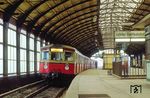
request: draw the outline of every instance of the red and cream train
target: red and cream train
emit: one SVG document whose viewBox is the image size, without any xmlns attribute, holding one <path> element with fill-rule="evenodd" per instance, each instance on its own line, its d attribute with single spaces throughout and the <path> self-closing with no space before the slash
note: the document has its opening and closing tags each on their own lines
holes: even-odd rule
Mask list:
<svg viewBox="0 0 150 98">
<path fill-rule="evenodd" d="M 78 51 L 74 48 L 69 46 L 63 45 L 56 45 L 52 44 L 41 48 L 41 55 L 40 68 L 39 72 L 45 77 L 50 78 L 59 77 L 60 75 L 63 76 L 71 77 L 74 76 L 79 73 L 87 69 L 91 68 L 95 68 L 96 66 L 96 61 L 92 60 L 89 58 L 83 55 Z"/>
</svg>

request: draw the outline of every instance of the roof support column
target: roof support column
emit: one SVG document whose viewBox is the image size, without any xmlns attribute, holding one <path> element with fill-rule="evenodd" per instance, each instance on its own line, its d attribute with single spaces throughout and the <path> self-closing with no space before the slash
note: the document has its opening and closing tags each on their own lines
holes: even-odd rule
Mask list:
<svg viewBox="0 0 150 98">
<path fill-rule="evenodd" d="M 145 28 L 145 32 L 146 30 L 145 35 L 146 40 L 145 45 L 146 55 L 146 59 L 150 60 L 150 25 L 146 27 Z"/>
<path fill-rule="evenodd" d="M 3 76 L 8 76 L 8 30 L 9 22 L 4 20 L 3 21 Z"/>
<path fill-rule="evenodd" d="M 34 42 L 34 70 L 36 74 L 37 72 L 37 37 L 35 35 Z"/>
<path fill-rule="evenodd" d="M 26 61 L 27 67 L 27 74 L 30 74 L 30 62 L 29 64 L 30 60 L 29 58 L 30 58 L 29 50 L 29 46 L 30 42 L 29 44 L 30 40 L 29 42 L 30 38 L 30 35 L 27 31 L 26 44 L 26 48 L 27 46 L 26 51 L 26 57 L 27 63 Z"/>
<path fill-rule="evenodd" d="M 17 51 L 16 49 L 17 62 L 17 75 L 20 75 L 20 36 L 21 28 L 17 26 L 16 33 L 16 37 L 17 35 L 16 40 L 16 45 Z"/>
</svg>

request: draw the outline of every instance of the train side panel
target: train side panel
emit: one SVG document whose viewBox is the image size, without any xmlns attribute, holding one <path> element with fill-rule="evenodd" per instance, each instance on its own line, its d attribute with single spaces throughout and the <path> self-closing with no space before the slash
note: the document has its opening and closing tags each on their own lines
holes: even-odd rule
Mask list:
<svg viewBox="0 0 150 98">
<path fill-rule="evenodd" d="M 47 68 L 43 67 L 46 66 L 45 63 L 43 62 L 41 62 L 40 65 L 40 73 L 46 73 L 55 72 L 65 74 L 74 74 L 74 63 L 71 63 L 67 65 L 68 67 L 69 68 L 65 68 L 66 66 L 66 64 L 64 63 L 49 63 L 51 62 L 46 63 L 47 65 Z"/>
</svg>

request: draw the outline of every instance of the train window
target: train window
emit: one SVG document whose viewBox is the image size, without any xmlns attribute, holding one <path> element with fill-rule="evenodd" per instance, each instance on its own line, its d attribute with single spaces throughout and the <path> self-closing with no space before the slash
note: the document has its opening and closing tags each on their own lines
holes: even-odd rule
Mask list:
<svg viewBox="0 0 150 98">
<path fill-rule="evenodd" d="M 65 52 L 65 61 L 73 61 L 73 53 L 71 52 Z"/>
<path fill-rule="evenodd" d="M 43 51 L 42 54 L 42 60 L 48 60 L 49 58 L 49 51 Z"/>
<path fill-rule="evenodd" d="M 61 52 L 51 52 L 51 60 L 63 60 L 63 53 Z"/>
</svg>

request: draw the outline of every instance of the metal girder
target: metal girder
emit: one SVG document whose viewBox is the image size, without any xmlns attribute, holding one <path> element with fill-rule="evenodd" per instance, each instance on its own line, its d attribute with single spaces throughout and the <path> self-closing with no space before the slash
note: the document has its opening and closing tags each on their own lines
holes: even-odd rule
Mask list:
<svg viewBox="0 0 150 98">
<path fill-rule="evenodd" d="M 104 9 L 100 9 L 100 12 L 102 10 L 106 10 L 110 9 L 111 10 L 113 8 L 102 8 Z M 124 7 L 121 7 L 119 6 L 114 8 L 118 9 L 121 8 L 119 9 L 124 9 Z M 125 7 L 128 9 L 135 9 L 137 8 Z"/>
<path fill-rule="evenodd" d="M 70 37 L 66 37 L 68 36 L 64 37 L 68 39 L 59 39 L 64 42 L 70 42 L 68 43 L 73 44 L 73 42 L 77 39 L 74 38 L 70 39 Z M 88 34 L 88 31 L 83 32 L 86 33 Z M 76 40 L 79 41 L 81 39 Z M 89 34 L 88 36 L 90 36 Z M 91 32 L 92 32 L 92 31 L 91 30 Z M 79 38 L 80 38 L 80 37 L 79 36 Z"/>
<path fill-rule="evenodd" d="M 84 43 L 86 41 L 84 40 L 89 41 L 88 39 L 96 39 L 94 35 L 93 37 L 93 34 L 89 34 L 89 35 L 85 37 L 83 36 L 76 37 L 78 38 L 72 41 L 69 42 L 75 46 L 82 46 L 80 44 Z M 97 42 L 97 44 L 98 44 L 98 43 Z"/>
<path fill-rule="evenodd" d="M 81 50 L 83 54 L 90 54 L 90 51 L 97 48 L 94 44 L 89 44 L 91 45 L 86 45 L 82 47 L 77 48 Z M 86 47 L 87 46 L 89 47 Z M 83 47 L 84 47 L 84 48 L 83 49 Z"/>
<path fill-rule="evenodd" d="M 56 38 L 60 36 L 65 32 L 67 32 L 73 29 L 74 29 L 74 27 L 80 26 L 87 23 L 89 23 L 93 20 L 90 18 L 86 18 L 88 19 L 83 21 L 77 22 L 75 24 L 67 26 L 67 28 L 63 28 L 59 30 L 58 29 L 54 36 Z M 56 34 L 57 32 L 58 34 Z M 69 29 L 68 30 L 68 28 L 69 28 Z M 60 33 L 58 33 L 58 32 L 59 32 Z"/>
<path fill-rule="evenodd" d="M 95 43 L 90 43 L 92 42 L 88 43 L 81 47 L 82 49 L 89 50 L 94 49 L 92 48 L 96 47 Z"/>
<path fill-rule="evenodd" d="M 133 19 L 137 22 L 139 18 L 138 16 L 138 18 L 132 17 L 132 19 Z"/>
<path fill-rule="evenodd" d="M 92 6 L 81 9 L 74 12 L 69 15 L 68 15 L 64 17 L 58 22 L 56 22 L 56 24 L 60 22 L 64 19 L 69 17 L 75 14 L 80 13 L 80 11 L 84 11 L 85 12 L 84 10 L 88 10 L 87 9 L 96 7 L 96 5 L 92 5 Z M 48 32 L 51 27 L 54 26 L 54 25 L 50 26 L 47 26 L 46 29 L 45 29 L 42 31 L 40 32 Z"/>
<path fill-rule="evenodd" d="M 88 42 L 95 41 L 96 37 L 95 39 L 95 36 L 92 35 L 92 37 L 88 38 L 90 36 L 85 37 L 83 41 L 82 40 L 82 44 L 77 43 L 75 43 L 76 46 L 78 44 L 79 47 L 81 47 Z M 82 38 L 82 36 L 80 39 L 81 42 Z"/>
<path fill-rule="evenodd" d="M 97 43 L 97 45 L 100 44 L 94 41 L 96 38 L 95 36 L 91 35 L 91 37 L 90 37 L 90 35 L 86 37 L 79 37 L 79 41 L 78 40 L 76 40 L 71 43 L 75 45 L 79 45 L 79 46 L 82 46 L 82 44 L 81 43 L 83 43 L 89 41 L 89 38 L 90 40 L 93 39 L 94 42 Z M 79 45 L 80 43 L 81 45 Z M 92 38 L 91 38 L 92 37 Z"/>
<path fill-rule="evenodd" d="M 123 29 L 124 25 L 121 23 L 126 22 L 128 22 L 128 19 L 131 17 L 129 17 L 132 13 L 133 15 L 133 9 L 134 9 L 138 8 L 136 6 L 142 3 L 140 2 L 142 1 L 135 2 L 137 1 L 125 0 L 124 1 L 122 0 L 112 0 L 112 3 L 110 0 L 106 0 L 106 1 L 102 3 L 101 2 L 102 6 L 100 6 L 100 17 L 99 22 L 101 30 L 103 28 L 105 30 L 107 30 L 108 26 L 106 25 L 110 24 L 110 28 L 109 31 L 112 35 L 114 31 L 120 28 L 121 29 Z M 140 16 L 144 16 L 144 14 L 141 15 L 142 14 L 137 13 L 138 17 L 140 15 Z M 117 25 L 119 27 L 115 29 L 114 29 Z M 123 2 L 121 1 L 126 2 L 124 3 L 120 3 L 118 2 Z M 133 2 L 133 4 L 128 4 L 131 2 Z M 103 41 L 104 45 L 106 42 Z M 105 3 L 105 5 L 102 4 Z M 114 24 L 117 23 L 119 24 Z M 118 20 L 119 18 L 119 22 Z M 103 39 L 105 39 L 104 37 Z"/>
<path fill-rule="evenodd" d="M 15 11 L 18 7 L 24 0 L 17 0 L 11 5 L 9 5 L 5 10 L 4 8 L 3 20 L 7 22 L 9 21 Z"/>
<path fill-rule="evenodd" d="M 93 11 L 79 15 L 79 16 L 72 18 L 73 21 L 74 19 L 82 17 L 86 15 L 91 14 L 97 12 L 95 11 L 97 10 Z M 48 32 L 48 35 L 52 34 L 50 35 L 54 34 L 51 32 L 54 32 L 59 28 L 69 22 L 71 20 L 64 22 L 65 23 L 59 26 L 60 27 L 54 28 L 56 29 L 50 32 Z M 45 32 L 44 34 L 46 34 Z"/>
<path fill-rule="evenodd" d="M 27 24 L 27 28 L 29 32 L 30 32 L 39 19 L 49 12 L 50 11 L 58 6 L 59 6 L 64 3 L 68 1 L 69 0 L 63 0 L 63 1 L 48 9 L 37 16 L 30 22 Z"/>
<path fill-rule="evenodd" d="M 134 3 L 138 4 L 142 4 L 139 2 L 135 2 L 127 1 L 129 2 L 125 1 L 118 1 L 115 3 L 131 3 L 136 4 Z M 101 3 L 101 5 L 111 4 L 115 2 L 104 2 L 106 3 Z"/>
<path fill-rule="evenodd" d="M 98 28 L 94 28 L 94 29 L 88 29 L 88 30 L 87 29 L 83 29 L 83 30 L 77 33 L 72 34 L 71 37 L 69 36 L 69 37 L 71 40 L 75 40 L 76 38 L 80 38 L 80 36 L 82 37 L 81 35 L 87 36 L 88 33 L 92 33 L 94 35 L 94 31 Z M 66 39 L 65 41 L 68 41 L 69 39 Z M 77 37 L 77 36 L 79 36 Z M 84 34 L 85 33 L 85 34 Z M 80 35 L 80 36 L 79 35 Z M 65 36 L 66 37 L 66 36 Z"/>
<path fill-rule="evenodd" d="M 141 8 L 137 9 L 139 10 L 150 13 L 150 10 L 146 9 L 142 9 Z"/>
<path fill-rule="evenodd" d="M 44 0 L 40 2 L 32 7 L 31 7 L 28 9 L 18 17 L 17 22 L 17 26 L 20 26 L 20 28 L 25 21 L 29 14 L 32 13 L 33 9 L 34 10 L 47 1 L 49 0 Z"/>
<path fill-rule="evenodd" d="M 86 36 L 81 36 L 75 37 L 73 41 L 71 43 L 75 45 L 77 45 L 81 44 L 81 41 L 83 44 L 84 41 L 91 38 L 95 39 L 95 35 L 94 37 L 93 34 L 90 34 Z M 76 39 L 75 40 L 75 38 L 76 38 Z"/>
<path fill-rule="evenodd" d="M 91 44 L 88 43 L 84 46 L 80 48 L 83 50 L 87 50 L 85 51 L 90 52 L 92 50 L 97 48 L 98 47 L 94 45 L 96 44 L 89 43 Z"/>
<path fill-rule="evenodd" d="M 70 21 L 68 23 L 72 22 L 68 27 L 68 28 L 72 25 L 77 23 L 83 20 L 90 19 L 88 18 L 92 18 L 96 15 L 93 15 L 86 17 L 82 19 L 78 19 L 78 20 L 74 22 Z M 57 35 L 59 35 L 58 33 Z M 61 35 L 61 32 L 60 33 Z M 63 32 L 62 31 L 62 33 L 63 33 Z M 58 36 L 58 38 L 59 38 L 59 37 Z"/>
<path fill-rule="evenodd" d="M 83 43 L 93 39 L 94 41 L 96 39 L 95 35 L 91 34 L 87 35 L 89 36 L 83 37 L 82 36 L 77 39 L 79 40 L 75 42 L 71 42 L 75 45 L 78 45 L 82 42 Z"/>
<path fill-rule="evenodd" d="M 142 3 L 143 5 L 150 6 L 150 3 Z"/>
<path fill-rule="evenodd" d="M 76 19 L 77 19 L 86 15 L 91 14 L 96 12 L 96 10 L 93 10 L 93 11 L 85 13 L 82 14 L 73 18 L 69 20 L 68 20 L 53 30 L 49 32 L 47 33 L 52 35 L 58 28 L 59 28 L 63 26 L 68 23 L 68 22 L 73 20 Z M 60 22 L 59 20 L 56 24 L 59 22 Z M 50 28 L 53 26 L 49 27 Z"/>
<path fill-rule="evenodd" d="M 76 40 L 74 36 L 74 39 L 67 39 L 67 41 L 65 40 L 62 41 L 66 42 L 70 42 L 68 43 L 73 44 L 73 41 Z M 90 31 L 85 31 L 84 33 L 88 33 Z M 78 36 L 79 39 L 78 42 L 82 36 Z M 81 33 L 82 33 L 82 32 L 81 31 Z M 84 35 L 85 34 L 83 34 L 83 35 Z M 90 35 L 89 34 L 89 36 L 90 36 Z"/>
<path fill-rule="evenodd" d="M 86 17 L 80 19 L 80 17 L 85 16 L 83 15 L 82 15 L 78 17 L 79 18 L 78 21 L 72 23 L 72 24 L 77 22 L 80 21 L 81 21 L 88 18 L 95 16 L 96 15 L 93 15 Z M 52 34 L 50 33 L 40 33 L 44 36 L 46 36 L 45 40 L 46 39 L 50 39 L 49 38 L 50 35 L 52 39 Z M 75 18 L 68 22 L 68 23 L 71 22 L 77 18 L 77 17 Z M 63 26 L 62 24 L 61 26 Z M 86 15 L 87 15 L 87 14 L 86 13 Z M 58 38 L 59 40 L 59 37 Z"/>
<path fill-rule="evenodd" d="M 125 13 L 129 14 L 127 13 L 129 12 L 112 12 L 112 14 L 120 16 L 119 15 L 121 16 L 119 17 L 128 17 L 123 15 Z M 100 17 L 103 18 L 107 18 L 111 16 L 107 16 L 107 17 L 103 15 L 109 14 L 108 13 L 110 12 L 103 12 L 105 13 L 100 13 L 99 16 L 104 16 L 105 17 Z M 142 15 L 137 13 L 136 13 L 136 15 Z M 128 13 L 131 14 L 135 14 L 133 13 Z"/>
<path fill-rule="evenodd" d="M 45 20 L 38 26 L 36 26 L 34 31 L 32 32 L 36 33 L 41 32 L 42 29 L 45 25 L 46 24 L 49 22 L 51 21 L 49 20 L 51 20 L 57 16 L 58 15 L 68 10 L 69 9 L 74 7 L 80 4 L 82 4 L 90 1 L 91 0 L 87 0 L 80 2 L 65 9 L 59 12 L 46 20 Z M 52 24 L 50 27 L 51 29 L 51 26 L 55 25 L 56 23 L 57 25 L 58 20 L 57 22 Z M 59 19 L 59 21 L 60 21 L 60 20 Z M 49 28 L 49 27 L 48 26 L 48 28 Z"/>
<path fill-rule="evenodd" d="M 75 29 L 72 29 L 66 33 L 61 36 L 60 38 L 62 38 L 66 36 L 69 36 L 69 39 L 72 35 L 72 33 L 80 32 L 82 29 L 86 29 L 88 26 L 88 28 L 93 26 L 94 25 L 95 26 L 97 24 L 89 24 L 85 25 L 80 25 L 83 27 L 75 27 Z"/>
<path fill-rule="evenodd" d="M 93 28 L 98 28 L 94 26 L 92 28 L 92 29 L 88 27 L 92 27 L 90 26 L 86 26 L 86 27 L 76 30 L 76 31 L 71 33 L 61 38 L 64 40 L 64 37 L 70 36 L 68 37 L 71 39 L 72 39 L 79 34 L 86 31 L 95 30 Z"/>
<path fill-rule="evenodd" d="M 98 34 L 97 35 L 93 34 L 96 36 L 98 43 L 97 44 L 102 45 L 103 48 L 103 44 L 99 41 L 102 41 L 102 35 L 101 30 L 99 25 L 100 15 L 99 17 L 100 13 L 100 5 L 101 7 L 100 3 L 101 5 L 100 0 L 97 0 L 98 4 L 98 8 L 97 21 L 97 27 L 98 25 L 97 32 Z"/>
</svg>

